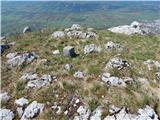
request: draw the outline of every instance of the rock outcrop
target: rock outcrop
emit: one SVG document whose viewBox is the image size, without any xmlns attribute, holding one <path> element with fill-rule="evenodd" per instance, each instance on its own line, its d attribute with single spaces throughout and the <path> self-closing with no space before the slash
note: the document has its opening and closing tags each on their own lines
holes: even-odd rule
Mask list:
<svg viewBox="0 0 160 120">
<path fill-rule="evenodd" d="M 36 52 L 31 52 L 30 53 L 26 53 L 15 55 L 13 58 L 9 58 L 7 62 L 8 66 L 11 67 L 16 67 L 26 65 L 32 62 L 33 62 L 33 60 L 38 58 L 39 56 L 34 53 Z"/>
<path fill-rule="evenodd" d="M 145 108 L 141 109 L 138 110 L 137 114 L 133 114 L 129 113 L 127 109 L 125 108 L 121 108 L 121 110 L 117 111 L 112 115 L 105 117 L 104 120 L 159 120 L 158 116 L 157 115 L 153 109 L 151 107 L 147 106 Z"/>
<path fill-rule="evenodd" d="M 63 48 L 63 55 L 67 57 L 76 57 L 77 55 L 73 46 L 67 46 Z"/>
<path fill-rule="evenodd" d="M 120 44 L 112 42 L 113 41 L 109 41 L 106 45 L 105 43 L 105 48 L 108 50 L 113 50 L 111 49 L 119 50 L 123 50 L 123 46 L 120 45 Z"/>
<path fill-rule="evenodd" d="M 84 48 L 84 54 L 88 54 L 94 52 L 101 52 L 102 50 L 102 48 L 100 47 L 98 47 L 94 44 L 89 44 L 91 45 L 86 45 Z"/>
<path fill-rule="evenodd" d="M 14 116 L 15 116 L 13 112 L 11 110 L 7 109 L 0 108 L 0 120 L 13 120 Z"/>
<path fill-rule="evenodd" d="M 80 71 L 76 71 L 74 74 L 75 79 L 76 78 L 83 79 L 85 77 L 85 73 L 84 73 Z"/>
<path fill-rule="evenodd" d="M 66 37 L 80 39 L 94 38 L 97 37 L 96 33 L 90 30 L 89 30 L 85 32 L 83 31 L 83 27 L 78 24 L 74 24 L 70 27 L 72 28 L 67 28 L 63 31 L 56 31 L 52 34 L 53 38 L 60 39 Z"/>
<path fill-rule="evenodd" d="M 62 31 L 56 31 L 51 35 L 55 38 L 64 38 L 65 37 L 65 33 Z"/>
<path fill-rule="evenodd" d="M 106 66 L 106 69 L 111 68 L 115 68 L 119 70 L 120 70 L 126 67 L 129 67 L 130 65 L 128 61 L 117 57 L 110 59 Z"/>
<path fill-rule="evenodd" d="M 29 120 L 37 116 L 41 113 L 42 113 L 45 105 L 40 103 L 37 103 L 37 101 L 33 101 L 30 105 L 29 103 L 29 107 L 28 105 L 26 109 L 25 109 L 23 114 L 21 120 Z"/>
<path fill-rule="evenodd" d="M 22 97 L 23 98 L 20 98 L 16 100 L 15 101 L 16 105 L 23 107 L 24 106 L 28 104 L 29 104 L 29 102 L 26 98 Z"/>
<path fill-rule="evenodd" d="M 128 35 L 137 34 L 143 35 L 150 34 L 160 34 L 160 20 L 156 20 L 156 21 L 145 23 L 140 23 L 136 21 L 132 22 L 131 25 L 125 25 L 109 28 L 108 30 L 115 33 L 123 33 Z"/>
<path fill-rule="evenodd" d="M 28 81 L 27 86 L 28 90 L 30 88 L 41 88 L 41 87 L 49 85 L 51 83 L 53 83 L 51 82 L 57 78 L 55 76 L 47 75 L 49 74 L 44 74 L 43 76 L 34 80 L 32 80 Z"/>
<path fill-rule="evenodd" d="M 126 84 L 124 80 L 120 78 L 113 76 L 112 77 L 109 73 L 105 73 L 102 75 L 102 79 L 101 77 L 102 81 L 103 81 L 108 85 L 113 86 L 126 87 Z"/>
</svg>

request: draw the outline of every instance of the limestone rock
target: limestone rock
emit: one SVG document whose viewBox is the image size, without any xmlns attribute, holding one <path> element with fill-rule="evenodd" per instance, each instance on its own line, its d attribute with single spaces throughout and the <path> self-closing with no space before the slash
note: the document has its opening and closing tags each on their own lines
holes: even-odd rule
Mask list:
<svg viewBox="0 0 160 120">
<path fill-rule="evenodd" d="M 67 64 L 64 66 L 65 70 L 69 71 L 73 66 L 71 64 Z"/>
<path fill-rule="evenodd" d="M 155 34 L 160 34 L 160 21 L 158 20 L 156 20 L 151 22 L 145 23 L 146 22 L 140 23 L 136 21 L 132 22 L 131 25 L 125 25 L 109 28 L 108 30 L 115 33 L 121 33 L 129 35 L 136 34 L 144 35 L 148 34 L 146 35 Z"/>
<path fill-rule="evenodd" d="M 15 102 L 17 105 L 22 107 L 28 104 L 29 104 L 29 102 L 26 98 L 22 97 L 22 98 L 15 100 Z"/>
<path fill-rule="evenodd" d="M 119 58 L 111 58 L 113 59 L 109 59 L 111 60 L 107 63 L 106 68 L 118 68 L 116 69 L 120 70 L 126 67 L 129 67 L 130 65 L 127 60 L 126 60 Z"/>
<path fill-rule="evenodd" d="M 24 80 L 29 81 L 30 80 L 34 80 L 38 78 L 38 74 L 26 73 L 22 75 L 21 79 Z"/>
<path fill-rule="evenodd" d="M 14 116 L 14 114 L 11 110 L 7 109 L 4 109 L 0 108 L 0 120 L 13 120 Z"/>
<path fill-rule="evenodd" d="M 92 32 L 90 31 L 86 33 L 86 35 L 87 33 L 86 38 L 96 38 L 97 36 L 95 32 Z"/>
<path fill-rule="evenodd" d="M 6 58 L 11 59 L 15 57 L 18 53 L 16 52 L 12 53 L 10 53 L 6 55 Z"/>
<path fill-rule="evenodd" d="M 38 103 L 36 102 L 38 101 L 33 101 L 30 105 L 29 103 L 29 107 L 28 105 L 26 109 L 25 109 L 23 114 L 21 120 L 29 120 L 37 116 L 41 113 L 42 113 L 44 108 L 44 104 Z"/>
<path fill-rule="evenodd" d="M 7 103 L 9 101 L 10 97 L 7 92 L 2 92 L 4 93 L 0 93 L 0 99 L 2 103 Z"/>
<path fill-rule="evenodd" d="M 52 105 L 52 109 L 57 113 L 55 114 L 59 114 L 57 115 L 61 114 L 62 110 L 61 106 L 58 106 L 56 102 L 55 102 L 53 106 Z"/>
<path fill-rule="evenodd" d="M 114 114 L 120 111 L 122 109 L 117 107 L 116 108 L 113 104 L 111 107 L 110 105 L 109 112 L 112 114 Z"/>
<path fill-rule="evenodd" d="M 74 24 L 71 26 L 71 30 L 81 30 L 83 28 L 78 24 Z"/>
<path fill-rule="evenodd" d="M 129 112 L 125 109 L 127 108 L 123 108 L 117 113 L 116 113 L 113 115 L 105 117 L 104 120 L 137 120 L 135 115 L 128 113 Z"/>
<path fill-rule="evenodd" d="M 86 38 L 86 33 L 85 33 L 81 31 L 74 30 L 72 31 L 67 32 L 67 36 L 70 38 L 84 39 Z"/>
<path fill-rule="evenodd" d="M 17 111 L 19 118 L 21 118 L 23 114 L 23 112 L 24 112 L 22 107 L 17 107 L 16 111 Z"/>
<path fill-rule="evenodd" d="M 123 79 L 113 76 L 111 76 L 105 73 L 105 74 L 102 75 L 102 81 L 103 81 L 107 84 L 113 86 L 117 86 L 126 87 L 126 84 Z"/>
<path fill-rule="evenodd" d="M 67 57 L 76 57 L 77 55 L 75 52 L 74 47 L 72 46 L 67 46 L 63 48 L 63 55 Z"/>
<path fill-rule="evenodd" d="M 34 61 L 33 60 L 38 58 L 40 56 L 37 55 L 33 52 L 29 53 L 25 53 L 20 55 L 18 55 L 10 59 L 8 59 L 7 63 L 9 66 L 10 67 L 15 67 L 25 65 L 30 63 Z"/>
<path fill-rule="evenodd" d="M 74 120 L 88 120 L 89 116 L 91 112 L 90 109 L 89 109 L 85 106 L 80 106 L 77 110 L 78 116 L 76 116 L 75 115 Z"/>
<path fill-rule="evenodd" d="M 85 75 L 83 72 L 79 71 L 78 71 L 74 73 L 74 77 L 77 78 L 82 79 L 86 76 Z"/>
<path fill-rule="evenodd" d="M 120 108 L 122 109 L 116 112 L 112 115 L 109 115 L 103 119 L 106 120 L 159 120 L 158 116 L 152 108 L 148 106 L 144 107 L 146 108 L 140 109 L 138 110 L 137 114 L 133 114 L 129 113 L 127 109 L 125 108 Z"/>
<path fill-rule="evenodd" d="M 53 38 L 64 38 L 65 37 L 65 33 L 62 31 L 56 31 L 52 34 Z"/>
<path fill-rule="evenodd" d="M 110 50 L 113 49 L 122 50 L 123 48 L 120 44 L 112 42 L 113 41 L 109 41 L 106 45 L 105 43 L 105 48 Z"/>
<path fill-rule="evenodd" d="M 102 106 L 97 107 L 94 111 L 93 111 L 91 115 L 90 120 L 101 120 L 102 113 L 103 111 Z"/>
<path fill-rule="evenodd" d="M 138 120 L 159 120 L 158 116 L 155 112 L 150 106 L 146 106 L 145 108 L 141 109 L 138 110 L 138 114 L 140 114 L 136 117 L 137 119 Z"/>
<path fill-rule="evenodd" d="M 154 67 L 158 70 L 160 71 L 160 61 L 152 60 L 146 60 L 148 61 L 144 61 L 144 63 L 148 68 L 148 70 L 153 70 Z"/>
<path fill-rule="evenodd" d="M 94 44 L 89 44 L 91 45 L 86 45 L 84 48 L 84 54 L 88 54 L 94 51 L 97 51 L 97 46 Z"/>
<path fill-rule="evenodd" d="M 110 31 L 116 33 L 123 33 L 128 35 L 137 34 L 143 34 L 143 33 L 139 28 L 135 28 L 128 25 L 122 25 L 124 26 L 119 26 L 107 29 Z"/>
<path fill-rule="evenodd" d="M 28 26 L 27 26 L 23 29 L 23 33 L 31 32 L 31 28 Z"/>
<path fill-rule="evenodd" d="M 33 80 L 28 81 L 27 86 L 27 88 L 41 88 L 41 87 L 49 85 L 52 81 L 56 79 L 56 77 L 55 76 L 51 76 L 51 75 L 46 74 L 44 75 L 40 78 Z"/>
<path fill-rule="evenodd" d="M 59 55 L 60 53 L 60 51 L 58 50 L 54 50 L 53 53 L 53 55 Z"/>
</svg>

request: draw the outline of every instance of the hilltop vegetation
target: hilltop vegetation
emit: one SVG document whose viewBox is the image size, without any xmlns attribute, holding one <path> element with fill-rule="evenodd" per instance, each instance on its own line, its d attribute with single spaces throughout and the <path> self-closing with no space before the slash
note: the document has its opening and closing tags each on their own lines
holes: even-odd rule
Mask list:
<svg viewBox="0 0 160 120">
<path fill-rule="evenodd" d="M 112 33 L 106 30 L 94 30 L 97 35 L 95 38 L 83 39 L 70 38 L 66 37 L 60 39 L 56 39 L 52 37 L 53 30 L 48 29 L 44 29 L 40 31 L 11 36 L 6 39 L 7 44 L 14 41 L 17 43 L 2 54 L 2 81 L 1 85 L 3 90 L 8 92 L 11 98 L 7 104 L 3 104 L 2 106 L 10 109 L 15 110 L 16 106 L 13 101 L 22 97 L 26 96 L 29 101 L 31 102 L 35 100 L 45 104 L 45 109 L 42 115 L 38 119 L 66 119 L 73 118 L 77 115 L 76 110 L 70 111 L 67 109 L 74 106 L 72 99 L 75 98 L 79 100 L 81 105 L 85 104 L 92 112 L 99 106 L 104 106 L 102 117 L 103 118 L 110 114 L 109 109 L 112 104 L 120 108 L 124 106 L 128 108 L 131 113 L 135 113 L 138 109 L 147 105 L 151 106 L 159 116 L 160 114 L 160 107 L 159 82 L 156 82 L 156 74 L 157 70 L 155 66 L 151 70 L 143 63 L 149 59 L 159 61 L 160 59 L 160 35 L 134 35 L 128 36 L 128 35 Z M 109 86 L 101 80 L 101 76 L 106 72 L 105 67 L 108 62 L 114 57 L 118 57 L 127 60 L 131 66 L 121 70 L 111 69 L 108 71 L 111 75 L 119 78 L 128 77 L 132 78 L 134 80 L 126 87 Z M 21 76 L 25 73 L 35 73 L 41 76 L 45 74 L 56 76 L 56 81 L 39 89 L 26 89 L 27 83 L 21 80 Z M 40 57 L 29 64 L 21 67 L 9 68 L 6 63 L 7 59 L 6 56 L 8 53 L 17 52 L 21 55 L 24 51 L 29 52 L 34 52 Z M 70 45 L 74 47 L 79 56 L 72 58 L 63 56 L 63 48 Z M 94 44 L 102 48 L 102 52 L 93 52 L 89 54 L 84 54 L 84 49 L 85 45 L 89 45 Z M 121 45 L 125 48 L 119 51 L 115 49 L 107 50 L 104 45 L 110 41 Z M 74 73 L 79 70 L 85 73 L 85 77 L 81 79 L 75 77 Z M 57 113 L 57 109 L 51 108 L 56 104 L 61 107 L 61 112 Z M 63 67 L 67 64 L 71 64 L 73 67 L 68 71 Z M 53 50 L 60 50 L 60 54 L 57 55 L 53 55 Z M 48 62 L 42 62 L 45 58 Z M 66 109 L 69 113 L 65 114 Z M 16 114 L 16 119 L 18 119 L 18 115 Z"/>
</svg>

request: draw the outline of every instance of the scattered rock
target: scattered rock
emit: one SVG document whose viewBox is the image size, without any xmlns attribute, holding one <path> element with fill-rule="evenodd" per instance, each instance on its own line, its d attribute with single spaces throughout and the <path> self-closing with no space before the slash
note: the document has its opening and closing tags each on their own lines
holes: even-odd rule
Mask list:
<svg viewBox="0 0 160 120">
<path fill-rule="evenodd" d="M 62 110 L 61 111 L 61 106 L 58 106 L 56 102 L 55 102 L 53 107 L 52 105 L 52 109 L 57 113 L 55 114 L 59 114 L 57 115 L 61 114 Z"/>
<path fill-rule="evenodd" d="M 22 107 L 18 107 L 16 110 L 18 114 L 19 118 L 21 118 L 23 114 L 23 112 L 24 112 Z"/>
<path fill-rule="evenodd" d="M 16 52 L 12 53 L 10 53 L 6 55 L 6 58 L 11 59 L 15 57 L 18 53 Z"/>
<path fill-rule="evenodd" d="M 73 66 L 71 64 L 67 64 L 64 66 L 65 70 L 70 71 Z"/>
<path fill-rule="evenodd" d="M 1 55 L 5 50 L 10 48 L 9 45 L 5 44 L 1 44 L 0 48 L 1 52 Z"/>
<path fill-rule="evenodd" d="M 118 111 L 119 113 L 122 108 L 115 107 L 113 104 L 111 107 L 110 105 L 109 112 L 112 114 L 116 114 Z"/>
<path fill-rule="evenodd" d="M 75 30 L 67 32 L 67 36 L 70 38 L 83 39 L 87 38 L 86 37 L 86 33 L 81 32 L 83 31 L 78 31 Z"/>
<path fill-rule="evenodd" d="M 86 76 L 85 75 L 83 72 L 79 71 L 78 71 L 74 73 L 74 77 L 77 78 L 82 79 Z"/>
<path fill-rule="evenodd" d="M 22 66 L 30 63 L 34 61 L 33 60 L 38 58 L 40 56 L 37 55 L 33 52 L 29 53 L 26 53 L 19 55 L 16 56 L 10 59 L 9 58 L 7 62 L 9 66 L 9 67 L 13 67 Z"/>
<path fill-rule="evenodd" d="M 2 92 L 4 93 L 0 93 L 0 99 L 2 103 L 7 103 L 9 101 L 10 97 L 7 92 Z"/>
<path fill-rule="evenodd" d="M 0 120 L 13 120 L 14 116 L 14 114 L 11 110 L 7 109 L 4 109 L 0 108 Z"/>
<path fill-rule="evenodd" d="M 114 86 L 120 86 L 118 87 L 122 86 L 120 87 L 126 87 L 126 84 L 123 79 L 113 76 L 110 76 L 109 73 L 105 73 L 102 75 L 102 79 L 101 77 L 102 81 L 103 81 L 109 85 Z"/>
<path fill-rule="evenodd" d="M 53 55 L 59 55 L 60 53 L 60 51 L 58 50 L 54 50 L 53 53 Z"/>
<path fill-rule="evenodd" d="M 38 74 L 26 73 L 24 74 L 23 74 L 21 78 L 22 80 L 26 80 L 26 81 L 38 79 Z"/>
<path fill-rule="evenodd" d="M 158 69 L 160 72 L 160 61 L 150 60 L 144 61 L 144 64 L 147 65 L 148 69 L 149 70 L 153 70 L 154 67 Z"/>
<path fill-rule="evenodd" d="M 51 35 L 55 38 L 64 38 L 65 37 L 65 33 L 62 31 L 56 31 Z"/>
<path fill-rule="evenodd" d="M 112 42 L 113 41 L 109 41 L 106 45 L 105 43 L 105 48 L 110 50 L 113 49 L 122 50 L 123 48 L 120 44 Z"/>
<path fill-rule="evenodd" d="M 86 45 L 84 48 L 84 54 L 88 54 L 94 52 L 94 51 L 97 52 L 101 52 L 102 49 L 99 47 L 98 47 L 94 44 L 89 44 L 91 45 Z"/>
<path fill-rule="evenodd" d="M 78 116 L 76 116 L 75 115 L 74 120 L 88 120 L 89 116 L 91 112 L 90 109 L 89 109 L 85 106 L 80 106 L 77 110 Z"/>
<path fill-rule="evenodd" d="M 96 33 L 90 31 L 86 33 L 86 35 L 87 33 L 86 38 L 96 38 L 97 37 Z"/>
<path fill-rule="evenodd" d="M 123 33 L 128 35 L 137 34 L 144 35 L 148 34 L 146 35 L 151 34 L 160 34 L 160 21 L 158 20 L 156 21 L 155 21 L 148 23 L 140 23 L 136 21 L 132 22 L 131 25 L 125 25 L 109 28 L 108 30 L 115 33 Z"/>
<path fill-rule="evenodd" d="M 109 59 L 111 60 L 107 63 L 106 68 L 118 68 L 116 69 L 120 70 L 126 67 L 129 67 L 130 65 L 127 60 L 126 60 L 119 58 L 111 58 L 113 59 Z"/>
<path fill-rule="evenodd" d="M 27 26 L 23 29 L 23 33 L 31 32 L 31 28 L 28 26 Z"/>
<path fill-rule="evenodd" d="M 74 47 L 70 46 L 67 46 L 63 48 L 63 55 L 67 57 L 76 57 L 77 55 L 75 52 Z"/>
<path fill-rule="evenodd" d="M 116 111 L 119 113 L 116 113 L 110 116 L 105 117 L 104 120 L 136 120 L 136 116 L 128 113 L 128 112 L 126 108 L 122 108 L 120 111 Z"/>
<path fill-rule="evenodd" d="M 44 104 L 38 103 L 36 102 L 38 101 L 34 101 L 30 104 L 29 105 L 26 109 L 25 109 L 23 114 L 21 120 L 29 120 L 37 116 L 41 113 L 42 113 L 44 108 Z"/>
<path fill-rule="evenodd" d="M 138 120 L 159 120 L 158 116 L 155 112 L 150 106 L 146 106 L 145 108 L 141 109 L 138 110 L 138 114 L 140 114 L 136 117 L 137 119 Z"/>
<path fill-rule="evenodd" d="M 141 34 L 142 36 L 143 32 L 138 28 L 135 28 L 128 25 L 122 25 L 124 26 L 119 26 L 107 29 L 110 31 L 116 33 L 123 33 L 128 35 L 137 34 Z"/>
<path fill-rule="evenodd" d="M 136 28 L 140 27 L 141 23 L 137 22 L 138 21 L 133 21 L 130 26 L 134 28 Z"/>
<path fill-rule="evenodd" d="M 90 120 L 101 120 L 102 113 L 103 111 L 102 106 L 97 107 L 94 111 L 93 111 L 91 115 Z"/>
<path fill-rule="evenodd" d="M 125 83 L 129 85 L 133 84 L 135 82 L 133 78 L 128 77 L 124 77 L 122 78 Z"/>
<path fill-rule="evenodd" d="M 159 120 L 158 116 L 151 107 L 147 106 L 145 108 L 141 109 L 138 110 L 137 114 L 133 114 L 129 113 L 127 109 L 126 108 L 122 108 L 116 112 L 112 115 L 109 115 L 103 119 L 106 120 Z"/>
<path fill-rule="evenodd" d="M 78 24 L 74 24 L 71 26 L 71 30 L 81 30 L 83 28 Z"/>
<path fill-rule="evenodd" d="M 27 88 L 41 88 L 41 87 L 49 85 L 52 81 L 56 79 L 56 77 L 55 76 L 51 76 L 51 75 L 46 74 L 44 75 L 40 78 L 33 80 L 28 81 L 27 86 Z"/>
<path fill-rule="evenodd" d="M 22 107 L 28 104 L 29 104 L 29 102 L 26 98 L 22 97 L 22 98 L 15 100 L 15 102 L 17 105 Z"/>
</svg>

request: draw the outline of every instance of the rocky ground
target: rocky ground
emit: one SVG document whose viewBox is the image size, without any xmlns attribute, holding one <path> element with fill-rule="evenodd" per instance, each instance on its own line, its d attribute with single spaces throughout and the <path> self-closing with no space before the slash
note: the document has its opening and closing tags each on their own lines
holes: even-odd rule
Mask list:
<svg viewBox="0 0 160 120">
<path fill-rule="evenodd" d="M 97 31 L 92 28 L 86 28 L 76 24 L 72 25 L 71 28 L 67 28 L 56 31 L 45 29 L 32 33 L 30 28 L 26 27 L 22 34 L 2 38 L 3 47 L 1 44 L 1 90 L 0 97 L 1 101 L 0 118 L 2 120 L 9 120 L 16 119 L 27 120 L 31 119 L 46 120 L 96 120 L 159 120 L 160 112 L 160 34 L 151 34 L 150 28 L 146 30 L 149 32 L 144 32 L 144 28 L 139 27 L 143 25 L 137 22 L 133 22 L 131 25 L 112 28 L 108 30 L 101 30 Z"/>
</svg>

